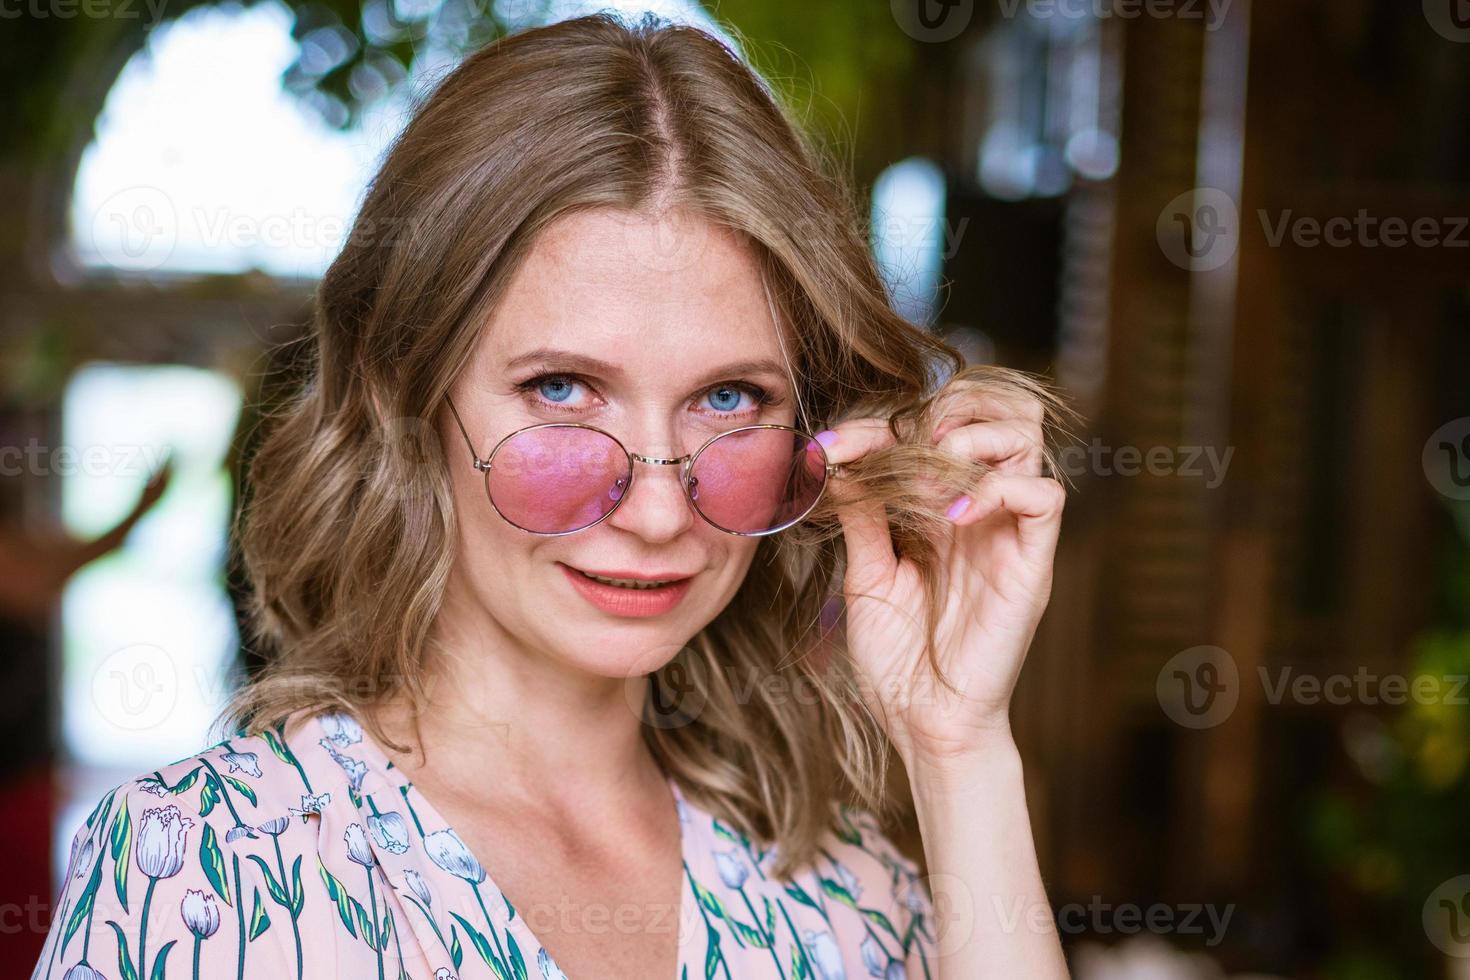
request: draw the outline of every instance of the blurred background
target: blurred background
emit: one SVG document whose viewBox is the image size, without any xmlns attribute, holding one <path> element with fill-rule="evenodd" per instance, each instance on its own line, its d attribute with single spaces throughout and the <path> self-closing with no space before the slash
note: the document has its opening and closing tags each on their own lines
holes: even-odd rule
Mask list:
<svg viewBox="0 0 1470 980">
<path fill-rule="evenodd" d="M 682 0 L 591 4 L 550 0 L 5 0 L 0 9 L 0 728 L 0 976 L 25 976 L 39 953 L 81 808 L 118 781 L 207 745 L 207 723 L 254 657 L 241 643 L 230 524 L 257 415 L 294 384 L 291 341 L 306 324 L 313 284 L 341 245 L 362 190 L 412 98 L 493 36 L 599 8 L 655 12 L 713 30 L 782 89 L 821 139 L 839 148 L 870 208 L 872 241 L 899 310 L 962 347 L 970 358 L 1047 373 L 1068 392 L 1088 422 L 1065 458 L 1073 482 L 1052 596 L 1013 708 L 1042 868 L 1078 978 L 1294 977 L 1375 980 L 1470 977 L 1470 52 L 1470 0 Z M 921 861 L 912 831 L 895 836 Z"/>
</svg>

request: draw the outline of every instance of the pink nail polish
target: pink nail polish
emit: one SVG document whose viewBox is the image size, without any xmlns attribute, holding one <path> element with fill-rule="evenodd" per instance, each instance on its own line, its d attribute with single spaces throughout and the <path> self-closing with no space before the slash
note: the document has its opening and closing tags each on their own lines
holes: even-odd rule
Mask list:
<svg viewBox="0 0 1470 980">
<path fill-rule="evenodd" d="M 947 518 L 953 521 L 962 515 L 967 509 L 971 502 L 971 498 L 967 495 L 963 495 L 952 503 L 947 512 Z"/>
</svg>

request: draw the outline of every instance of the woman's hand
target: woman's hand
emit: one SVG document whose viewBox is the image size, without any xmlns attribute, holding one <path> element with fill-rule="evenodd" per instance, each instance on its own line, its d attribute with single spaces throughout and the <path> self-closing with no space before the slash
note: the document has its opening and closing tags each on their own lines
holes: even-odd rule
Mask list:
<svg viewBox="0 0 1470 980">
<path fill-rule="evenodd" d="M 919 573 L 910 560 L 896 555 L 882 502 L 839 507 L 848 558 L 845 581 L 848 646 L 871 704 L 911 773 L 964 774 L 975 757 L 992 747 L 997 735 L 1009 741 L 1009 702 L 1024 659 L 1050 595 L 1053 563 L 1065 496 L 1063 485 L 1042 473 L 1044 406 L 1031 395 L 978 395 L 955 403 L 937 429 L 937 444 L 967 460 L 980 460 L 994 467 L 973 490 L 967 506 L 961 497 L 950 511 L 953 523 L 936 543 L 944 582 L 944 601 L 935 636 L 940 665 L 959 693 L 946 691 L 922 655 L 924 595 Z M 885 420 L 870 418 L 841 423 L 827 453 L 830 462 L 847 463 L 894 441 Z"/>
</svg>

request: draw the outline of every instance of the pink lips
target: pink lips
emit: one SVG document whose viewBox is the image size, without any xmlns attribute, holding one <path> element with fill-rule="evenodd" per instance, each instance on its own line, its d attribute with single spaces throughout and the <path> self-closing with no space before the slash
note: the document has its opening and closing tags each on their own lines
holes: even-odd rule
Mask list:
<svg viewBox="0 0 1470 980">
<path fill-rule="evenodd" d="M 688 578 L 652 589 L 637 589 L 608 585 L 594 580 L 567 565 L 561 565 L 563 573 L 578 592 L 594 606 L 613 615 L 638 618 L 661 615 L 673 609 L 683 599 L 693 580 Z"/>
</svg>

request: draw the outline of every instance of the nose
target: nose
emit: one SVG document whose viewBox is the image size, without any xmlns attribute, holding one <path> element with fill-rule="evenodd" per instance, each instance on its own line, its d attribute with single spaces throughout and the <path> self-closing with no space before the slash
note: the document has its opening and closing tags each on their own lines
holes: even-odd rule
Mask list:
<svg viewBox="0 0 1470 980">
<path fill-rule="evenodd" d="M 608 523 L 638 536 L 651 543 L 664 543 L 689 530 L 697 518 L 683 488 L 681 479 L 684 467 L 682 463 L 651 463 L 635 457 L 633 478 L 621 502 L 607 518 Z M 675 459 L 685 454 L 678 452 L 646 452 L 641 454 L 647 459 Z"/>
</svg>

